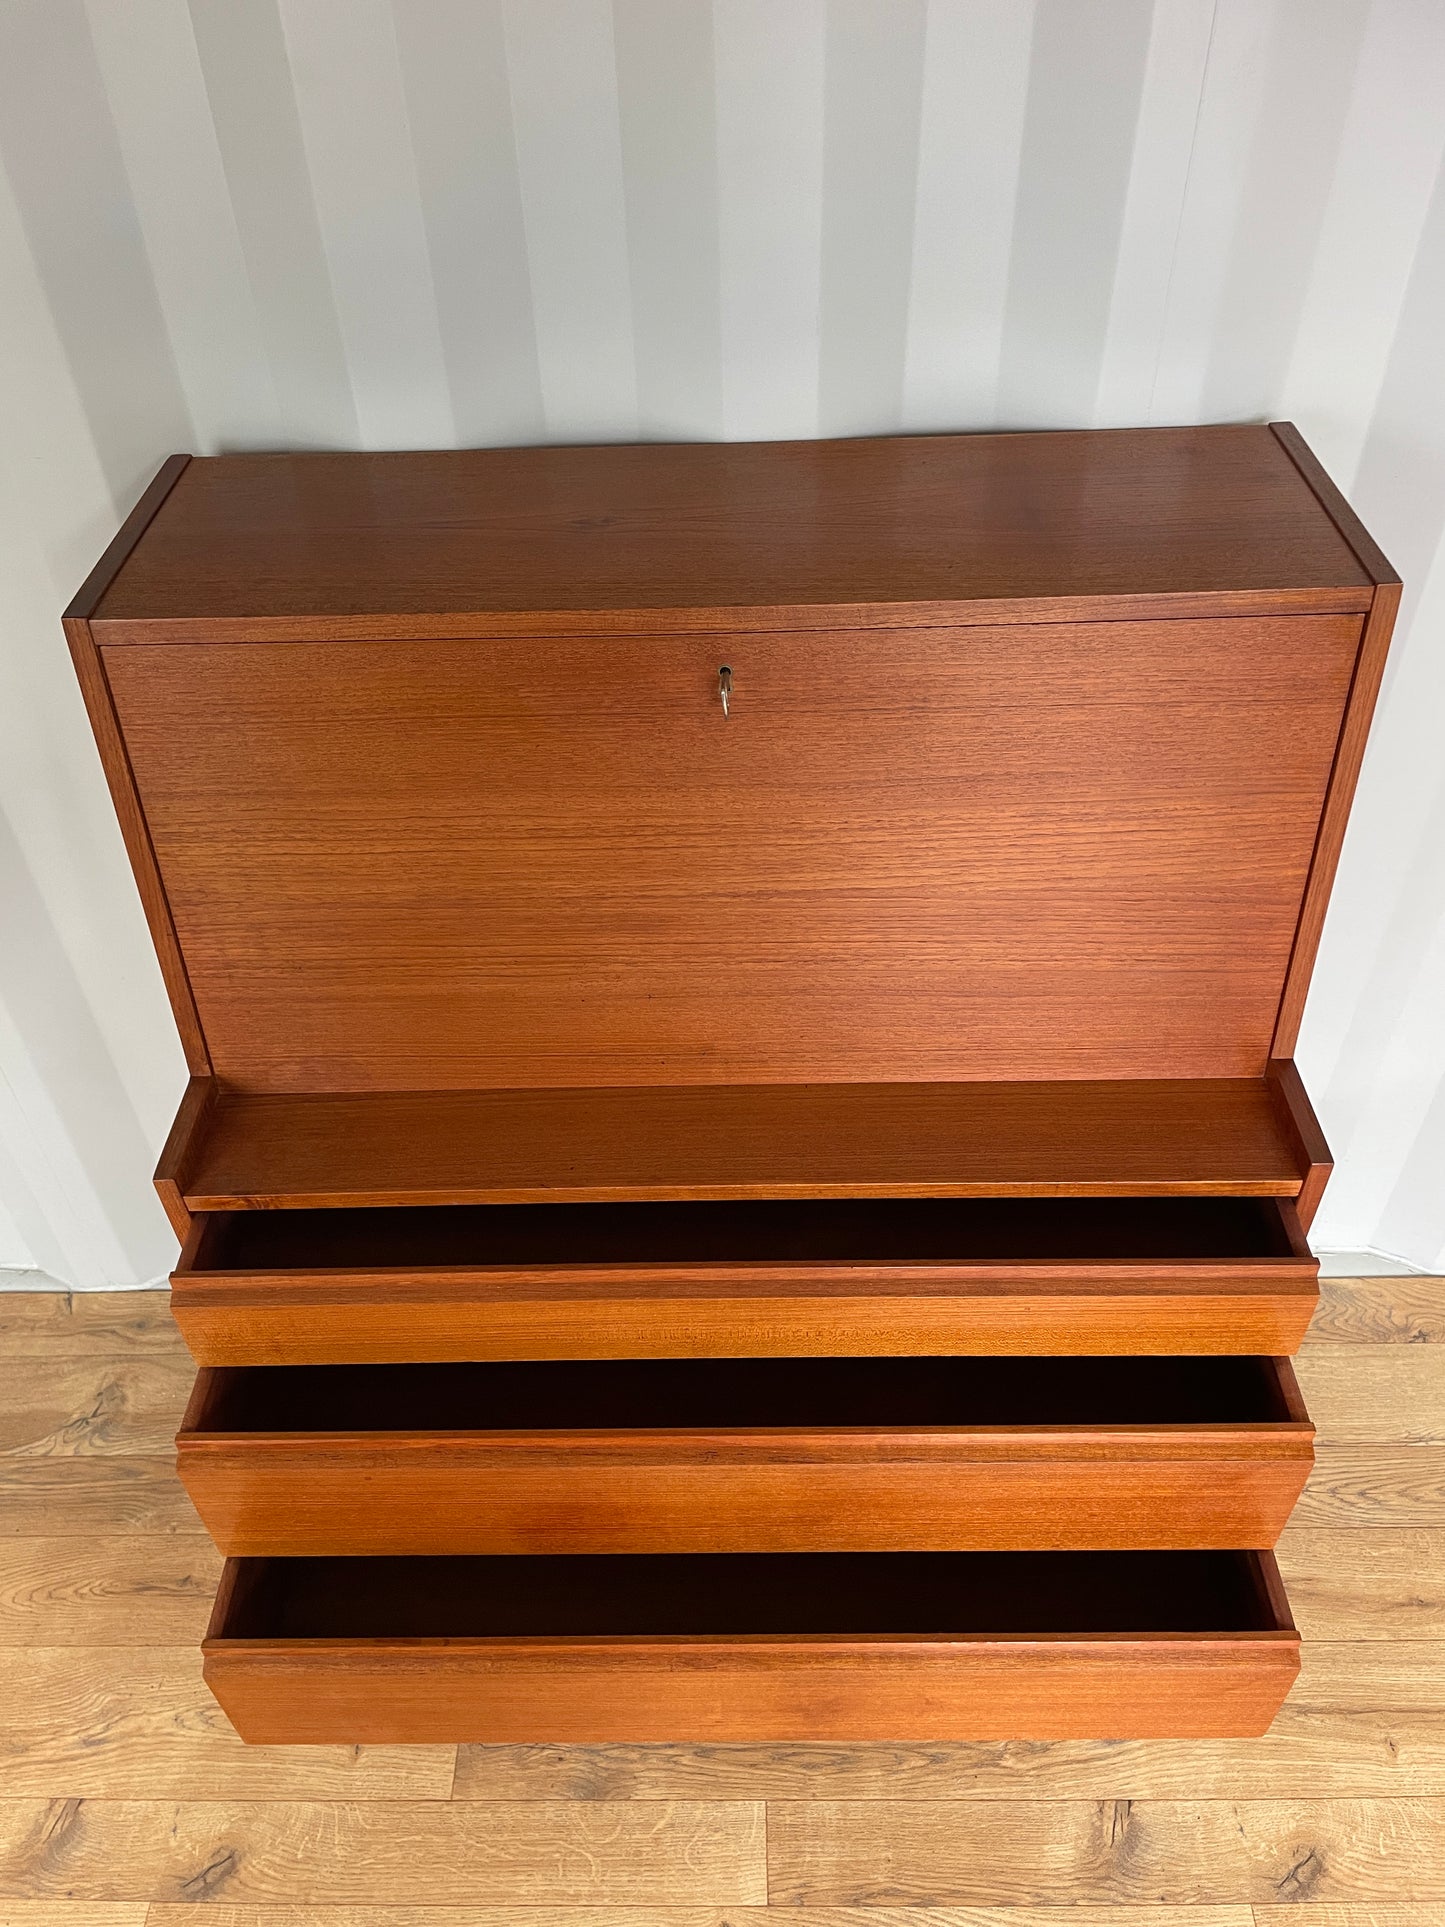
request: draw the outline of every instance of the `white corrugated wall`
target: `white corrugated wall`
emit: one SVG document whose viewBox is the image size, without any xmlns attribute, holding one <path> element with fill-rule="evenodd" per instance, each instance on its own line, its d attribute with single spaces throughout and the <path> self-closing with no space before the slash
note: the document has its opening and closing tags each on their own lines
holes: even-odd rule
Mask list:
<svg viewBox="0 0 1445 1927">
<path fill-rule="evenodd" d="M 1376 1249 L 1445 1269 L 1445 193 L 1445 6 L 1434 0 L 529 0 L 0 0 L 0 1003 L 0 1263 L 31 1261 L 82 1286 L 149 1278 L 167 1267 L 171 1246 L 147 1179 L 182 1080 L 181 1060 L 55 618 L 160 457 L 182 448 L 412 446 L 593 439 L 782 437 L 931 429 L 1294 418 L 1406 577 L 1406 604 L 1311 998 L 1300 1059 L 1342 1164 L 1317 1225 L 1324 1248 Z"/>
</svg>

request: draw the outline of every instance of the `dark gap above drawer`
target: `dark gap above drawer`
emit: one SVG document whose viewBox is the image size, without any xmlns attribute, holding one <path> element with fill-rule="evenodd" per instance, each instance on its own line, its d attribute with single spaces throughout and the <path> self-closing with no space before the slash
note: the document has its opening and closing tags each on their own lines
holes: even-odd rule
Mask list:
<svg viewBox="0 0 1445 1927">
<path fill-rule="evenodd" d="M 1290 1419 L 1273 1361 L 1252 1357 L 1118 1357 L 813 1358 L 445 1364 L 260 1366 L 217 1370 L 199 1433 L 470 1430 L 717 1429 L 760 1427 L 889 1427 L 1283 1423 Z"/>
<path fill-rule="evenodd" d="M 1277 1629 L 1250 1554 L 1225 1552 L 989 1553 L 895 1554 L 714 1554 L 243 1559 L 222 1638 L 301 1639 L 643 1635 L 1138 1633 L 1264 1631 Z"/>
<path fill-rule="evenodd" d="M 1082 1261 L 1287 1258 L 1292 1250 L 1277 1206 L 1267 1198 L 1086 1198 L 767 1201 L 293 1209 L 215 1213 L 194 1268 L 204 1270 L 655 1264 L 1078 1260 Z"/>
</svg>

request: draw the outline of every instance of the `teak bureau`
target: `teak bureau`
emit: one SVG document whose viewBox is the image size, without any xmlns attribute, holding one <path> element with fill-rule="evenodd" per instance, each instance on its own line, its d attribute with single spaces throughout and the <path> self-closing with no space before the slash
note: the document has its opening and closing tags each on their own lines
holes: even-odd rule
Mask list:
<svg viewBox="0 0 1445 1927">
<path fill-rule="evenodd" d="M 1400 585 L 1293 429 L 1240 427 L 772 444 L 170 459 L 69 610 L 65 624 L 193 1075 L 156 1178 L 181 1245 L 172 1305 L 200 1371 L 178 1443 L 182 1478 L 228 1562 L 204 1654 L 207 1679 L 244 1738 L 259 1741 L 1050 1738 L 1261 1733 L 1298 1669 L 1297 1641 L 1271 1550 L 1312 1463 L 1312 1432 L 1290 1365 L 1317 1291 L 1306 1234 L 1330 1161 L 1291 1057 Z"/>
</svg>

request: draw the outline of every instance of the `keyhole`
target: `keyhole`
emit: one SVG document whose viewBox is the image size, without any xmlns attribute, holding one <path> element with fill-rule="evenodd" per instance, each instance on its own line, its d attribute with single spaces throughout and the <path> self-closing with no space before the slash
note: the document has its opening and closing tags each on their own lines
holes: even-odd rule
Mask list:
<svg viewBox="0 0 1445 1927">
<path fill-rule="evenodd" d="M 723 665 L 718 670 L 719 693 L 725 719 L 729 714 L 730 697 L 732 690 L 732 671 L 730 666 Z"/>
</svg>

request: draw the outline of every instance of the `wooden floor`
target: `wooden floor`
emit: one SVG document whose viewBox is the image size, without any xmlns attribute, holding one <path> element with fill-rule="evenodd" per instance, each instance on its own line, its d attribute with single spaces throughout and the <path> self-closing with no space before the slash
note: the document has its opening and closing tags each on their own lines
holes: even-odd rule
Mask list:
<svg viewBox="0 0 1445 1927">
<path fill-rule="evenodd" d="M 0 1296 L 0 1927 L 186 1927 L 192 1908 L 212 1927 L 767 1927 L 865 1927 L 1440 1927 L 1445 1921 L 1445 1280 L 1331 1281 L 1299 1372 L 1321 1439 L 1318 1468 L 1279 1552 L 1306 1645 L 1303 1674 L 1268 1738 L 1252 1742 L 728 1747 L 245 1749 L 201 1685 L 197 1648 L 219 1564 L 171 1472 L 171 1441 L 192 1373 L 158 1294 Z"/>
</svg>

